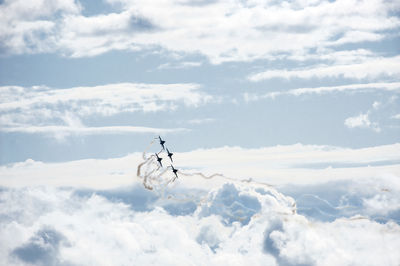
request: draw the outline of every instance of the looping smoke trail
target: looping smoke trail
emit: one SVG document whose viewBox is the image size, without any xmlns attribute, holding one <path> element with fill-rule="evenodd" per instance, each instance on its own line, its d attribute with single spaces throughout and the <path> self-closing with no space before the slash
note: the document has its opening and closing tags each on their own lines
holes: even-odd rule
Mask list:
<svg viewBox="0 0 400 266">
<path fill-rule="evenodd" d="M 142 155 L 142 157 L 145 161 L 146 159 L 146 153 L 150 148 L 153 144 L 154 142 L 157 138 L 158 137 L 154 137 L 154 138 L 146 148 L 143 152 Z"/>
<path fill-rule="evenodd" d="M 161 199 L 167 199 L 182 203 L 187 202 L 195 202 L 200 205 L 207 201 L 207 193 L 203 192 L 199 192 L 196 196 L 196 192 L 186 193 L 180 193 L 177 191 L 172 191 L 176 184 L 176 178 L 169 166 L 164 168 L 160 166 L 154 154 L 148 156 L 147 153 L 158 138 L 156 136 L 150 143 L 143 153 L 142 157 L 144 161 L 137 166 L 137 177 L 141 179 L 145 188 L 153 191 L 159 195 Z M 251 179 L 246 179 L 240 180 L 228 177 L 220 173 L 215 173 L 208 176 L 200 172 L 196 172 L 192 173 L 188 172 L 182 172 L 181 169 L 178 173 L 179 178 L 189 177 L 198 178 L 209 180 L 217 178 L 235 183 L 248 184 L 254 185 L 266 188 L 278 201 L 285 202 L 288 198 L 277 191 L 273 185 L 261 182 L 256 182 Z M 291 207 L 292 211 L 291 214 L 296 214 L 297 211 L 296 202 L 294 201 Z M 156 154 L 162 153 L 164 151 L 162 150 Z M 239 217 L 234 217 L 239 219 L 243 219 Z"/>
</svg>

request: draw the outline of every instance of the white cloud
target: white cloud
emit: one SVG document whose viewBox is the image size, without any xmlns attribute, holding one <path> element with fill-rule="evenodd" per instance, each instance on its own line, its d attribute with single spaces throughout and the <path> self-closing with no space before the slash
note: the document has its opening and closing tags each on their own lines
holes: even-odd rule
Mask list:
<svg viewBox="0 0 400 266">
<path fill-rule="evenodd" d="M 138 153 L 121 158 L 102 160 L 84 160 L 60 163 L 43 163 L 30 160 L 12 165 L 0 166 L 0 182 L 2 186 L 0 196 L 0 264 L 8 265 L 33 264 L 39 265 L 80 264 L 96 265 L 131 264 L 186 265 L 192 263 L 242 265 L 248 263 L 255 265 L 297 265 L 301 264 L 324 265 L 376 265 L 380 263 L 396 266 L 400 258 L 400 230 L 398 212 L 400 208 L 400 168 L 398 162 L 400 158 L 399 144 L 357 149 L 297 144 L 256 149 L 228 148 L 201 150 L 174 154 L 174 160 L 180 168 L 179 177 L 174 183 L 163 183 L 151 191 L 144 189 L 134 167 L 145 161 L 150 177 L 155 178 L 169 169 L 158 169 L 158 162 Z M 317 169 L 304 169 L 306 163 L 359 164 L 363 166 Z M 282 179 L 297 192 L 294 199 L 269 184 Z M 198 169 L 211 173 L 219 171 L 224 175 L 203 179 Z M 303 193 L 308 193 L 315 198 L 310 204 L 301 200 Z M 378 167 L 365 165 L 388 161 L 388 166 Z M 331 218 L 326 221 L 320 217 L 321 210 Z M 156 141 L 153 146 L 148 147 L 147 152 L 159 148 Z M 329 205 L 326 209 L 321 202 Z"/>
<path fill-rule="evenodd" d="M 400 91 L 400 82 L 394 82 L 388 83 L 383 82 L 379 83 L 352 84 L 345 85 L 335 86 L 314 87 L 306 88 L 300 88 L 283 91 L 275 91 L 264 94 L 246 93 L 243 94 L 243 99 L 247 102 L 257 101 L 263 99 L 269 98 L 273 99 L 279 96 L 289 95 L 292 96 L 300 96 L 310 94 L 322 94 L 340 92 L 364 92 L 381 90 L 385 91 L 396 92 L 396 93 Z"/>
<path fill-rule="evenodd" d="M 360 63 L 328 65 L 322 65 L 310 68 L 297 69 L 293 70 L 282 69 L 278 70 L 270 70 L 250 75 L 248 79 L 254 82 L 276 78 L 292 79 L 293 78 L 307 79 L 316 78 L 337 78 L 342 77 L 352 79 L 357 79 L 361 80 L 366 79 L 371 79 L 373 80 L 382 77 L 398 77 L 400 74 L 400 56 L 393 57 L 368 59 Z"/>
<path fill-rule="evenodd" d="M 394 115 L 392 118 L 396 119 L 400 119 L 400 114 L 396 114 L 398 115 Z"/>
<path fill-rule="evenodd" d="M 198 125 L 202 124 L 215 122 L 215 119 L 211 118 L 204 118 L 202 119 L 193 119 L 186 121 L 190 124 Z"/>
<path fill-rule="evenodd" d="M 135 133 L 140 133 L 163 134 L 177 132 L 189 131 L 188 129 L 182 128 L 175 128 L 171 129 L 134 126 L 107 126 L 97 127 L 75 126 L 67 125 L 69 126 L 29 126 L 9 127 L 5 127 L 0 130 L 6 132 L 13 132 L 35 134 L 49 134 L 50 136 L 54 136 L 57 140 L 62 140 L 66 137 L 73 135 L 83 136 L 88 135 L 120 134 Z"/>
<path fill-rule="evenodd" d="M 0 6 L 0 37 L 2 40 L 2 46 L 14 53 L 33 53 L 53 51 L 57 48 L 57 39 L 60 37 L 57 33 L 60 26 L 60 15 L 67 16 L 75 16 L 80 14 L 81 8 L 79 4 L 73 0 L 62 0 L 48 1 L 44 0 L 26 1 L 21 0 L 11 1 L 5 0 Z"/>
<path fill-rule="evenodd" d="M 377 213 L 382 215 L 383 217 L 392 211 L 396 211 L 400 209 L 400 202 L 398 198 L 394 197 L 393 198 L 393 193 L 381 193 L 383 194 L 378 194 L 373 196 L 373 197 L 366 199 L 365 198 L 363 203 L 368 212 L 375 214 Z"/>
<path fill-rule="evenodd" d="M 192 199 L 195 209 L 182 215 L 177 215 L 173 212 L 185 208 L 184 204 L 165 198 L 151 199 L 151 193 L 138 188 L 127 190 L 101 191 L 78 191 L 70 189 L 53 189 L 46 187 L 33 187 L 21 189 L 2 189 L 0 207 L 0 263 L 6 265 L 34 264 L 41 265 L 83 264 L 87 265 L 132 264 L 182 265 L 195 264 L 220 265 L 226 263 L 230 265 L 242 265 L 248 263 L 255 265 L 297 265 L 304 264 L 327 265 L 333 264 L 374 265 L 382 263 L 386 265 L 396 265 L 400 258 L 397 251 L 400 246 L 400 226 L 393 222 L 381 224 L 360 216 L 349 218 L 340 218 L 332 222 L 312 221 L 305 217 L 294 212 L 293 199 L 280 193 L 275 189 L 260 185 L 232 183 L 214 187 L 211 191 L 206 191 L 202 200 Z M 144 203 L 150 205 L 148 210 L 138 211 L 136 205 Z M 191 194 L 191 190 L 181 192 Z M 166 206 L 174 206 L 172 211 Z"/>
<path fill-rule="evenodd" d="M 341 50 L 335 50 L 331 48 L 325 48 L 319 47 L 314 53 L 310 54 L 304 51 L 296 51 L 289 56 L 288 55 L 288 59 L 299 61 L 313 60 L 325 62 L 326 63 L 343 65 L 355 63 L 360 63 L 374 58 L 375 54 L 373 51 L 365 49 Z"/>
<path fill-rule="evenodd" d="M 202 92 L 198 84 L 147 84 L 121 83 L 90 87 L 77 87 L 65 89 L 57 89 L 39 86 L 29 87 L 8 86 L 0 87 L 3 99 L 0 99 L 1 131 L 10 132 L 41 133 L 52 133 L 60 137 L 73 134 L 81 135 L 120 132 L 169 132 L 183 130 L 179 129 L 174 130 L 134 126 L 119 126 L 85 127 L 80 119 L 94 115 L 107 116 L 140 111 L 145 112 L 154 112 L 176 109 L 179 103 L 189 107 L 195 108 L 212 100 L 212 96 Z"/>
<path fill-rule="evenodd" d="M 400 24 L 398 17 L 392 14 L 392 10 L 398 10 L 399 6 L 393 1 L 389 2 L 381 0 L 369 1 L 342 0 L 333 2 L 325 1 L 305 2 L 300 0 L 282 3 L 273 1 L 260 1 L 240 2 L 232 0 L 224 1 L 180 1 L 109 0 L 110 6 L 118 6 L 119 13 L 115 12 L 88 17 L 82 16 L 80 6 L 71 0 L 58 1 L 50 9 L 45 5 L 45 1 L 38 1 L 38 7 L 28 16 L 22 16 L 31 10 L 23 5 L 24 1 L 6 1 L 1 8 L 2 38 L 6 47 L 14 53 L 37 52 L 59 52 L 73 57 L 92 56 L 112 50 L 134 50 L 160 47 L 172 51 L 195 53 L 199 52 L 205 55 L 214 63 L 229 61 L 246 61 L 262 58 L 273 58 L 283 53 L 294 54 L 305 53 L 314 48 L 320 49 L 350 43 L 382 40 L 390 34 L 386 31 L 397 30 Z M 34 26 L 25 27 L 26 22 Z M 47 25 L 40 25 L 41 20 Z"/>
<path fill-rule="evenodd" d="M 380 132 L 381 130 L 378 124 L 374 122 L 371 122 L 369 118 L 369 113 L 365 113 L 367 114 L 361 114 L 357 116 L 347 118 L 344 123 L 348 128 L 370 128 L 377 132 Z"/>
<path fill-rule="evenodd" d="M 373 106 L 372 104 L 373 109 L 377 110 L 381 107 L 382 103 L 377 101 L 374 101 Z"/>
<path fill-rule="evenodd" d="M 335 181 L 344 179 L 359 180 L 381 175 L 382 173 L 400 176 L 400 144 L 396 144 L 358 149 L 296 144 L 297 145 L 267 147 L 256 149 L 247 149 L 236 147 L 225 147 L 187 152 L 183 153 L 174 152 L 175 166 L 187 173 L 197 172 L 201 171 L 208 175 L 219 173 L 238 180 L 247 180 L 251 178 L 257 182 L 264 182 L 276 185 L 289 184 L 315 184 L 321 182 Z M 43 163 L 30 160 L 26 162 L 0 167 L 0 183 L 6 186 L 17 187 L 23 186 L 46 185 L 77 187 L 92 187 L 97 189 L 112 188 L 120 186 L 126 186 L 135 182 L 136 168 L 142 161 L 140 154 L 136 153 L 125 157 L 105 160 L 83 160 L 61 163 Z M 201 178 L 192 177 L 178 179 L 181 184 L 188 187 L 199 186 L 207 188 L 213 184 Z M 158 151 L 158 144 L 154 142 L 147 152 Z M 215 177 L 212 182 L 222 181 L 227 181 L 223 178 Z M 69 169 L 60 173 L 58 169 Z M 86 178 L 81 178 L 82 174 Z"/>
<path fill-rule="evenodd" d="M 360 115 L 352 117 L 347 118 L 345 121 L 345 125 L 350 128 L 361 127 L 363 127 L 367 128 L 371 126 L 371 121 L 370 123 L 368 114 L 360 114 Z"/>
<path fill-rule="evenodd" d="M 18 109 L 26 110 L 30 108 L 40 109 L 47 105 L 53 106 L 64 105 L 74 110 L 79 110 L 79 114 L 88 115 L 98 114 L 105 115 L 111 115 L 122 112 L 149 111 L 159 111 L 174 108 L 174 102 L 180 102 L 188 106 L 196 107 L 213 99 L 210 95 L 203 93 L 199 90 L 200 86 L 196 84 L 151 84 L 129 83 L 119 83 L 88 87 L 76 87 L 65 89 L 57 89 L 37 86 L 31 87 L 6 86 L 0 88 L 0 90 L 4 96 L 0 103 L 0 109 L 2 112 Z"/>
<path fill-rule="evenodd" d="M 181 69 L 185 68 L 200 67 L 202 64 L 202 62 L 193 62 L 189 61 L 187 62 L 169 63 L 162 64 L 157 67 L 157 69 Z"/>
<path fill-rule="evenodd" d="M 333 45 L 339 45 L 353 43 L 359 43 L 367 41 L 371 42 L 378 41 L 384 38 L 385 37 L 383 34 L 365 31 L 357 30 L 351 31 L 345 32 L 343 36 L 336 40 L 330 43 Z"/>
</svg>

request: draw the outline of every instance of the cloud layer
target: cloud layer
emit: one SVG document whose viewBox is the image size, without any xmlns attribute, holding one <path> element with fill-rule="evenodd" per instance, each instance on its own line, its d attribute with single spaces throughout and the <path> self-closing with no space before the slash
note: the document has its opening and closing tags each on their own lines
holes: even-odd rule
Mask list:
<svg viewBox="0 0 400 266">
<path fill-rule="evenodd" d="M 212 100 L 212 96 L 200 91 L 200 86 L 196 84 L 150 84 L 120 83 L 89 87 L 78 87 L 63 89 L 58 89 L 38 86 L 30 87 L 8 86 L 0 87 L 2 98 L 0 102 L 0 111 L 2 115 L 0 119 L 1 130 L 5 132 L 45 133 L 60 137 L 67 136 L 73 134 L 79 135 L 136 132 L 163 133 L 186 130 L 184 129 L 167 129 L 138 126 L 116 126 L 88 127 L 83 124 L 82 119 L 97 116 L 105 117 L 124 113 L 143 112 L 156 112 L 168 110 L 175 110 L 180 105 L 195 108 Z"/>
<path fill-rule="evenodd" d="M 336 93 L 341 92 L 347 92 L 351 93 L 358 92 L 363 92 L 386 91 L 396 93 L 400 93 L 400 82 L 379 82 L 377 83 L 351 84 L 336 86 L 313 87 L 292 89 L 284 91 L 277 91 L 269 92 L 264 94 L 246 93 L 243 94 L 243 99 L 247 102 L 255 101 L 269 98 L 274 99 L 279 96 L 286 96 L 284 95 L 293 96 L 300 96 L 304 95 Z"/>
<path fill-rule="evenodd" d="M 159 148 L 157 142 L 152 142 L 143 154 L 135 154 L 122 158 L 103 160 L 85 160 L 61 163 L 45 163 L 30 161 L 0 167 L 0 265 L 77 265 L 86 264 L 107 265 L 111 264 L 204 265 L 241 265 L 250 263 L 256 265 L 377 265 L 397 265 L 400 258 L 400 200 L 399 163 L 400 157 L 398 144 L 360 149 L 299 145 L 270 147 L 261 149 L 223 148 L 174 154 L 174 163 L 179 169 L 179 178 L 172 183 L 167 182 L 170 168 L 160 168 L 151 151 Z M 146 189 L 141 182 L 146 183 L 145 177 L 153 179 L 151 190 Z M 281 182 L 279 187 L 270 185 L 277 180 Z"/>
<path fill-rule="evenodd" d="M 248 80 L 255 82 L 275 78 L 291 79 L 296 78 L 303 79 L 320 78 L 318 79 L 327 78 L 341 78 L 363 80 L 363 79 L 372 80 L 383 77 L 396 78 L 400 75 L 400 56 L 393 56 L 395 57 L 381 58 L 367 57 L 362 60 L 362 62 L 343 64 L 334 64 L 314 66 L 308 68 L 289 70 L 285 69 L 277 70 L 269 70 L 251 75 Z"/>
<path fill-rule="evenodd" d="M 139 0 L 107 0 L 110 8 L 109 13 L 83 17 L 82 12 L 85 7 L 78 2 L 69 0 L 53 1 L 50 6 L 41 0 L 27 6 L 24 1 L 4 1 L 0 9 L 3 46 L 12 53 L 60 52 L 69 56 L 77 57 L 97 55 L 112 50 L 141 50 L 150 47 L 160 47 L 168 50 L 189 53 L 202 53 L 215 63 L 227 61 L 245 61 L 263 58 L 271 58 L 288 55 L 300 57 L 315 48 L 322 49 L 351 43 L 372 42 L 380 41 L 391 36 L 390 32 L 398 29 L 400 24 L 396 12 L 400 8 L 396 1 L 322 1 L 305 2 L 301 0 L 281 3 L 274 1 L 184 1 L 180 0 L 151 2 Z"/>
<path fill-rule="evenodd" d="M 253 180 L 277 185 L 288 184 L 313 184 L 324 182 L 353 179 L 361 180 L 365 178 L 372 178 L 384 174 L 400 176 L 400 144 L 396 144 L 358 149 L 341 148 L 339 147 L 296 144 L 297 145 L 267 147 L 258 149 L 246 149 L 238 147 L 226 147 L 194 151 L 182 153 L 174 152 L 174 158 L 179 163 L 175 166 L 188 172 L 202 172 L 207 175 L 218 173 L 240 180 Z M 101 189 L 108 189 L 131 184 L 136 178 L 136 166 L 142 162 L 142 154 L 135 153 L 124 157 L 104 160 L 98 159 L 81 160 L 61 163 L 44 163 L 29 159 L 26 161 L 0 167 L 0 183 L 7 186 L 13 187 L 45 185 L 83 187 Z M 203 180 L 191 178 L 180 180 L 188 187 L 209 187 L 210 183 Z M 154 152 L 159 152 L 158 147 L 154 147 Z M 60 173 L 59 169 L 69 169 Z M 84 175 L 84 180 L 80 177 Z M 215 182 L 220 178 L 215 178 Z"/>
<path fill-rule="evenodd" d="M 296 213 L 293 199 L 283 195 L 274 189 L 261 185 L 227 183 L 204 194 L 202 202 L 192 198 L 195 208 L 183 214 L 176 214 L 186 206 L 184 202 L 176 202 L 172 199 L 161 198 L 156 201 L 139 189 L 117 190 L 112 193 L 43 188 L 8 189 L 3 188 L 0 194 L 1 216 L 0 243 L 1 265 L 18 265 L 30 263 L 37 265 L 76 265 L 87 264 L 106 265 L 113 264 L 120 265 L 136 263 L 142 264 L 175 265 L 219 265 L 224 262 L 233 265 L 241 265 L 249 263 L 256 265 L 298 265 L 302 264 L 315 265 L 351 264 L 356 265 L 397 265 L 400 258 L 397 251 L 400 246 L 400 226 L 393 222 L 381 224 L 361 216 L 354 216 L 350 218 L 340 218 L 331 222 L 314 221 Z M 144 210 L 137 210 L 138 205 L 149 207 Z M 182 193 L 193 194 L 189 190 Z"/>
</svg>

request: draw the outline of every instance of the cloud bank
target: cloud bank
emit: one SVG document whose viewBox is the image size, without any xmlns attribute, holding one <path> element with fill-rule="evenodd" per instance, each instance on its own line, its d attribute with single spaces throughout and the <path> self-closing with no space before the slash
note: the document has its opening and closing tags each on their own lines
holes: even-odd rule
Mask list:
<svg viewBox="0 0 400 266">
<path fill-rule="evenodd" d="M 0 264 L 9 265 L 110 265 L 142 264 L 173 265 L 242 265 L 250 263 L 256 265 L 397 265 L 400 258 L 400 214 L 399 149 L 397 144 L 360 149 L 351 149 L 323 146 L 298 145 L 272 147 L 254 150 L 228 147 L 174 154 L 174 161 L 179 167 L 179 178 L 173 183 L 164 182 L 170 169 L 161 169 L 156 161 L 151 158 L 151 149 L 159 149 L 157 142 L 142 154 L 135 154 L 122 158 L 103 160 L 85 160 L 52 164 L 30 161 L 0 167 Z M 280 186 L 269 185 L 275 181 L 264 171 L 274 167 L 277 173 L 292 170 Z M 153 179 L 152 191 L 144 188 L 142 172 Z M 135 171 L 140 164 L 145 171 Z M 336 168 L 340 172 L 331 173 L 332 168 Z M 331 179 L 325 177 L 331 174 Z"/>
<path fill-rule="evenodd" d="M 335 264 L 372 265 L 397 265 L 400 258 L 397 251 L 400 246 L 400 226 L 393 222 L 379 223 L 362 216 L 355 216 L 348 218 L 339 218 L 331 222 L 313 221 L 306 217 L 295 212 L 293 199 L 267 187 L 227 183 L 205 193 L 202 202 L 192 201 L 195 207 L 183 214 L 179 211 L 187 207 L 184 203 L 166 199 L 152 199 L 147 192 L 140 192 L 144 188 L 114 191 L 113 193 L 82 191 L 76 191 L 69 189 L 52 189 L 43 187 L 19 189 L 2 189 L 0 195 L 1 199 L 0 256 L 1 264 L 8 265 L 32 264 L 37 265 L 80 265 L 84 264 L 109 265 L 141 264 L 174 265 L 219 265 L 224 262 L 233 265 L 241 265 L 250 263 L 254 265 L 331 265 Z M 137 210 L 138 205 L 147 206 L 148 209 Z"/>
<path fill-rule="evenodd" d="M 108 13 L 89 16 L 83 16 L 84 6 L 77 1 L 65 0 L 58 0 L 47 6 L 46 1 L 42 0 L 27 4 L 23 1 L 5 1 L 0 7 L 0 24 L 2 28 L 0 37 L 3 41 L 3 47 L 10 53 L 30 53 L 55 52 L 74 57 L 93 56 L 112 50 L 143 50 L 158 47 L 168 50 L 186 53 L 201 53 L 208 57 L 213 64 L 228 61 L 246 61 L 263 58 L 276 58 L 282 56 L 297 56 L 308 55 L 310 50 L 336 47 L 347 44 L 366 42 L 377 42 L 391 37 L 391 32 L 399 28 L 400 22 L 396 13 L 399 9 L 399 4 L 395 1 L 321 1 L 305 2 L 301 0 L 281 3 L 274 1 L 183 1 L 179 0 L 169 1 L 156 0 L 151 3 L 141 0 L 107 0 L 110 9 Z"/>
<path fill-rule="evenodd" d="M 174 152 L 174 159 L 179 162 L 176 166 L 189 172 L 202 172 L 207 175 L 220 173 L 238 180 L 246 180 L 250 179 L 275 185 L 296 184 L 313 184 L 323 182 L 353 179 L 373 178 L 384 174 L 400 176 L 400 144 L 396 144 L 357 149 L 343 148 L 339 147 L 296 144 L 297 145 L 277 146 L 254 149 L 248 149 L 237 147 L 224 147 L 212 149 L 202 149 L 189 152 Z M 109 159 L 90 159 L 59 163 L 45 163 L 29 159 L 23 162 L 0 166 L 0 184 L 11 187 L 36 186 L 41 185 L 83 187 L 95 189 L 110 189 L 122 186 L 129 186 L 136 178 L 136 166 L 142 162 L 142 154 L 135 153 L 124 157 Z M 192 180 L 188 178 L 181 181 L 190 180 L 186 185 L 190 187 L 200 186 L 209 188 L 209 183 L 201 179 Z M 59 169 L 68 169 L 68 171 L 59 172 Z M 153 152 L 158 152 L 158 148 Z M 82 174 L 86 178 L 81 178 Z"/>
</svg>

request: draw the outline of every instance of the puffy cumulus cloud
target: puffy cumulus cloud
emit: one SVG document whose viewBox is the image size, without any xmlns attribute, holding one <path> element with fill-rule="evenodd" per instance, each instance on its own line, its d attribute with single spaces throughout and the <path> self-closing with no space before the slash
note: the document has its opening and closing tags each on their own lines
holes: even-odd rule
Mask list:
<svg viewBox="0 0 400 266">
<path fill-rule="evenodd" d="M 161 47 L 168 50 L 191 53 L 199 52 L 205 55 L 214 63 L 229 61 L 246 61 L 263 58 L 272 58 L 284 54 L 308 53 L 309 49 L 335 47 L 339 45 L 369 41 L 379 41 L 390 35 L 390 31 L 399 28 L 399 19 L 395 14 L 400 8 L 397 2 L 380 0 L 372 1 L 306 1 L 299 0 L 286 2 L 272 1 L 240 1 L 230 0 L 226 1 L 192 0 L 157 1 L 133 0 L 108 0 L 110 7 L 110 13 L 86 17 L 81 14 L 81 7 L 77 2 L 69 0 L 59 1 L 52 10 L 46 6 L 42 12 L 38 9 L 37 15 L 25 17 L 21 13 L 29 13 L 29 6 L 37 2 L 43 5 L 47 1 L 32 1 L 25 7 L 18 1 L 6 1 L 1 8 L 1 13 L 8 16 L 2 16 L 1 23 L 6 30 L 1 31 L 5 46 L 13 52 L 49 52 L 60 51 L 66 55 L 76 57 L 97 55 L 112 50 L 136 50 L 151 47 Z"/>
<path fill-rule="evenodd" d="M 213 214 L 217 214 L 222 215 L 224 224 L 231 224 L 238 221 L 242 224 L 248 224 L 251 217 L 255 214 L 261 209 L 261 205 L 257 198 L 243 193 L 239 193 L 236 187 L 232 184 L 225 184 L 223 188 L 215 193 L 212 197 L 211 204 L 204 206 L 201 211 L 201 216 L 208 216 Z M 226 206 L 221 213 L 221 206 Z"/>
<path fill-rule="evenodd" d="M 289 195 L 295 199 L 298 213 L 306 216 L 315 221 L 333 221 L 339 217 L 344 217 L 349 218 L 353 216 L 358 215 L 369 218 L 382 223 L 385 223 L 391 220 L 400 223 L 400 180 L 398 176 L 389 174 L 379 174 L 381 175 L 361 179 L 335 180 L 318 184 L 298 185 L 287 184 L 280 187 L 280 191 L 286 195 Z"/>
<path fill-rule="evenodd" d="M 62 264 L 58 259 L 58 248 L 63 237 L 60 233 L 50 228 L 43 228 L 34 234 L 35 235 L 25 244 L 15 249 L 12 254 L 23 262 L 30 263 L 37 265 L 58 265 Z"/>
<path fill-rule="evenodd" d="M 185 129 L 165 129 L 133 126 L 85 127 L 80 119 L 95 115 L 108 116 L 139 111 L 144 112 L 156 112 L 164 110 L 175 110 L 179 104 L 195 108 L 212 100 L 212 96 L 202 92 L 198 84 L 148 84 L 120 83 L 89 87 L 78 87 L 63 89 L 58 89 L 39 86 L 28 87 L 10 86 L 0 87 L 2 98 L 0 102 L 0 111 L 1 115 L 0 122 L 2 131 L 11 132 L 38 133 L 47 133 L 60 137 L 73 134 L 82 135 L 133 132 L 140 132 L 155 133 L 181 131 Z"/>
<path fill-rule="evenodd" d="M 216 261 L 223 261 L 224 253 L 216 253 L 220 246 L 229 241 L 230 235 L 241 229 L 240 222 L 229 226 L 222 223 L 219 217 L 229 214 L 223 212 L 225 202 L 221 202 L 221 211 L 212 215 L 199 216 L 195 213 L 181 216 L 174 216 L 156 205 L 144 212 L 135 211 L 135 205 L 142 204 L 133 191 L 128 197 L 137 199 L 128 203 L 117 191 L 113 198 L 105 194 L 101 196 L 93 193 L 74 193 L 66 189 L 30 188 L 29 189 L 13 190 L 4 189 L 1 194 L 2 216 L 1 244 L 2 264 L 12 265 L 21 262 L 43 265 L 50 262 L 55 265 L 68 264 L 96 264 L 100 265 L 115 264 L 120 265 L 133 263 L 166 265 L 209 264 L 217 264 Z M 258 202 L 259 194 L 249 191 L 247 196 Z M 219 189 L 222 194 L 231 188 L 225 186 Z M 259 257 L 269 257 L 260 253 L 258 248 Z M 24 207 L 27 202 L 28 206 Z"/>
<path fill-rule="evenodd" d="M 63 20 L 60 26 L 60 30 L 57 34 L 64 37 L 58 38 L 57 47 L 65 55 L 73 57 L 85 57 L 98 55 L 113 50 L 133 50 L 131 51 L 143 50 L 156 45 L 155 43 L 148 46 L 135 40 L 138 38 L 146 38 L 147 35 L 151 35 L 158 30 L 158 26 L 153 23 L 151 19 L 141 16 L 138 12 L 133 9 L 129 9 L 119 13 L 114 13 L 104 14 L 88 17 L 80 15 L 76 16 L 66 16 Z"/>
<path fill-rule="evenodd" d="M 378 124 L 374 122 L 371 122 L 369 118 L 369 113 L 364 113 L 366 114 L 361 114 L 357 116 L 347 118 L 344 123 L 348 128 L 370 128 L 374 130 L 376 132 L 380 132 L 381 130 Z"/>
<path fill-rule="evenodd" d="M 36 187 L 14 189 L 2 188 L 0 206 L 0 262 L 4 265 L 19 265 L 23 264 L 44 265 L 124 265 L 128 264 L 187 265 L 219 265 L 226 263 L 233 265 L 251 264 L 256 265 L 330 265 L 334 264 L 371 265 L 383 264 L 388 265 L 397 265 L 400 257 L 397 251 L 400 246 L 400 226 L 392 221 L 381 224 L 360 216 L 337 219 L 331 222 L 313 221 L 296 213 L 295 203 L 293 199 L 280 193 L 272 187 L 256 184 L 234 182 L 216 186 L 210 191 L 203 191 L 202 200 L 195 200 L 197 208 L 190 212 L 177 214 L 163 207 L 168 202 L 174 202 L 173 198 L 161 198 L 155 199 L 151 192 L 140 192 L 144 187 L 125 190 L 103 191 L 87 191 L 62 188 Z M 182 193 L 192 194 L 192 190 L 186 190 Z M 148 208 L 136 208 L 143 205 Z"/>
<path fill-rule="evenodd" d="M 0 6 L 0 38 L 2 41 L 2 48 L 14 53 L 27 53 L 48 52 L 57 49 L 58 30 L 61 18 L 61 14 L 65 16 L 70 15 L 75 16 L 80 14 L 81 10 L 81 6 L 75 0 L 57 0 L 53 1 L 41 0 L 26 1 L 20 0 L 15 1 L 11 0 L 4 0 Z"/>
<path fill-rule="evenodd" d="M 341 245 L 346 239 L 354 237 L 360 241 L 353 246 L 358 249 L 356 256 L 360 258 L 358 263 L 372 265 L 383 263 L 388 264 L 394 263 L 397 259 L 393 256 L 393 250 L 391 246 L 379 247 L 375 248 L 385 250 L 389 247 L 388 253 L 388 257 L 375 257 L 371 254 L 367 254 L 364 258 L 359 257 L 365 249 L 359 243 L 365 241 L 371 243 L 375 242 L 379 235 L 378 233 L 374 236 L 361 233 L 370 225 L 374 228 L 380 224 L 372 223 L 368 218 L 389 226 L 383 230 L 392 231 L 393 225 L 397 225 L 400 221 L 399 202 L 400 204 L 399 191 L 399 177 L 387 175 L 360 180 L 336 181 L 323 184 L 306 186 L 293 186 L 282 188 L 283 193 L 293 196 L 297 203 L 298 213 L 305 215 L 309 219 L 313 220 L 317 224 L 326 226 L 327 225 L 331 226 L 334 233 L 331 235 L 335 239 L 324 239 L 320 234 L 307 236 L 311 238 L 316 237 L 324 244 L 318 244 L 313 247 L 307 246 L 311 249 L 316 248 L 322 254 L 326 252 L 325 248 L 331 245 Z M 290 242 L 295 239 L 299 240 L 299 235 L 296 235 L 299 228 L 295 229 L 298 225 L 292 225 L 289 230 L 293 230 L 290 237 L 284 234 L 278 233 L 273 235 L 280 245 L 286 246 L 288 248 L 293 247 Z M 325 261 L 320 261 L 314 264 L 330 265 L 330 263 L 335 263 L 335 259 L 342 259 L 346 258 L 350 262 L 354 255 L 350 255 L 348 250 L 341 250 L 333 249 L 331 255 L 335 255 L 332 257 L 327 256 Z M 343 231 L 349 221 L 354 224 L 355 234 L 351 236 Z M 314 259 L 304 256 L 304 259 L 310 263 Z M 289 260 L 292 255 L 289 251 L 288 254 Z M 343 237 L 335 237 L 344 233 Z"/>
<path fill-rule="evenodd" d="M 369 120 L 368 114 L 361 114 L 359 115 L 354 117 L 350 117 L 345 120 L 345 125 L 350 128 L 361 127 L 369 127 L 371 126 L 371 122 Z"/>
<path fill-rule="evenodd" d="M 356 150 L 321 146 L 298 145 L 280 146 L 255 150 L 236 148 L 224 148 L 174 154 L 182 167 L 175 182 L 164 182 L 162 174 L 169 168 L 161 169 L 154 157 L 137 154 L 118 159 L 104 160 L 87 160 L 54 164 L 46 164 L 29 160 L 25 162 L 1 167 L 0 210 L 0 264 L 9 265 L 33 264 L 38 265 L 124 265 L 128 264 L 187 265 L 242 265 L 246 264 L 267 265 L 397 265 L 400 257 L 397 251 L 400 247 L 400 188 L 398 166 L 398 144 Z M 267 184 L 272 172 L 261 177 L 249 170 L 257 165 L 294 168 L 290 174 L 291 186 L 275 187 Z M 329 168 L 319 172 L 312 168 L 302 173 L 305 163 L 328 163 L 368 163 L 389 163 L 393 168 L 355 167 L 346 165 L 333 174 Z M 227 176 L 216 174 L 208 176 L 194 172 L 201 165 L 208 165 L 207 171 L 214 171 L 220 167 L 221 172 L 230 174 L 229 167 L 234 174 Z M 159 186 L 153 185 L 150 191 L 138 182 L 145 172 L 148 178 L 159 179 Z M 306 175 L 314 178 L 308 185 L 299 186 Z M 138 165 L 137 178 L 133 172 L 132 165 Z M 324 171 L 332 175 L 331 180 L 323 175 Z M 340 172 L 348 178 L 340 180 Z M 359 179 L 355 172 L 364 172 Z M 12 188 L 12 181 L 21 186 Z M 146 165 L 149 171 L 139 171 Z M 391 169 L 398 174 L 386 174 Z M 115 180 L 125 175 L 124 180 Z"/>
<path fill-rule="evenodd" d="M 398 258 L 394 253 L 393 246 L 384 244 L 382 240 L 382 233 L 386 231 L 393 232 L 397 232 L 394 234 L 389 233 L 388 237 L 394 246 L 398 248 L 399 243 L 394 239 L 397 235 L 398 225 L 393 222 L 383 225 L 361 218 L 354 217 L 351 219 L 339 219 L 331 223 L 324 224 L 320 223 L 311 223 L 301 217 L 297 217 L 298 219 L 289 221 L 282 224 L 282 228 L 269 233 L 267 239 L 279 254 L 278 260 L 281 265 L 333 265 L 337 263 L 345 265 L 349 264 L 358 265 L 377 265 L 382 264 L 395 265 Z M 383 246 L 375 245 L 378 243 L 383 244 Z"/>
</svg>

